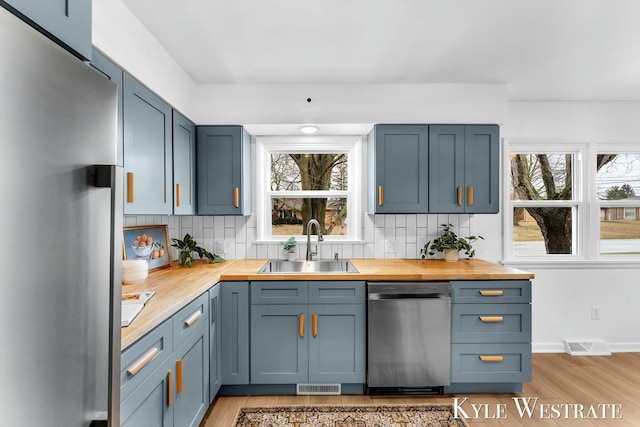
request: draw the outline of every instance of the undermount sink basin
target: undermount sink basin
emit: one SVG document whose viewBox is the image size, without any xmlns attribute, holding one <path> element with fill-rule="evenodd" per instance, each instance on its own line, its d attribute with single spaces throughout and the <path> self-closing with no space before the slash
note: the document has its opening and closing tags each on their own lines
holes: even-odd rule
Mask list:
<svg viewBox="0 0 640 427">
<path fill-rule="evenodd" d="M 328 260 L 306 261 L 269 260 L 257 273 L 275 273 L 279 274 L 288 273 L 308 274 L 313 273 L 319 274 L 336 273 L 358 273 L 358 271 L 350 261 L 342 259 L 343 260 Z"/>
</svg>

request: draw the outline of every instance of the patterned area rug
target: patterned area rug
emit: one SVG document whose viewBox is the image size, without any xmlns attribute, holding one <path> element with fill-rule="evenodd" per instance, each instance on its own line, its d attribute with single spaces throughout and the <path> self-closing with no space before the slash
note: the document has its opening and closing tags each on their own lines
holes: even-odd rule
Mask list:
<svg viewBox="0 0 640 427">
<path fill-rule="evenodd" d="M 332 406 L 289 406 L 267 407 L 242 407 L 239 411 L 234 427 L 365 427 L 442 427 L 446 426 L 467 427 L 467 423 L 461 419 L 455 419 L 453 415 L 453 407 L 449 405 L 369 405 L 347 406 L 330 405 Z"/>
</svg>

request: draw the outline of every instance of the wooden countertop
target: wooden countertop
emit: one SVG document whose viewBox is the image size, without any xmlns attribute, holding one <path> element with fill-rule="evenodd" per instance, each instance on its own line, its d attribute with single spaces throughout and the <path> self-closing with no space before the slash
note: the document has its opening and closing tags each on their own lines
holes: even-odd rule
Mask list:
<svg viewBox="0 0 640 427">
<path fill-rule="evenodd" d="M 155 291 L 156 295 L 147 303 L 142 311 L 128 327 L 121 328 L 121 350 L 125 349 L 204 292 L 220 281 L 275 280 L 395 280 L 399 281 L 448 280 L 486 280 L 531 279 L 535 277 L 532 273 L 477 259 L 462 259 L 456 263 L 449 263 L 442 260 L 396 259 L 351 259 L 352 264 L 358 269 L 359 273 L 296 274 L 258 274 L 257 272 L 268 260 L 230 260 L 217 264 L 210 264 L 197 260 L 192 268 L 181 267 L 176 263 L 172 267 L 151 272 L 146 280 L 140 283 L 131 285 L 123 285 L 122 293 L 146 291 Z"/>
</svg>

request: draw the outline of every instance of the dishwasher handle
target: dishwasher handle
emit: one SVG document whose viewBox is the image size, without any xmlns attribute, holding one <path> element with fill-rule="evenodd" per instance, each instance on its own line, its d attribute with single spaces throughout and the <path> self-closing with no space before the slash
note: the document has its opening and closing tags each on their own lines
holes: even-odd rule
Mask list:
<svg viewBox="0 0 640 427">
<path fill-rule="evenodd" d="M 382 282 L 367 282 L 368 292 L 368 300 L 375 300 L 404 299 L 451 299 L 451 286 L 449 282 L 404 282 L 400 283 Z"/>
</svg>

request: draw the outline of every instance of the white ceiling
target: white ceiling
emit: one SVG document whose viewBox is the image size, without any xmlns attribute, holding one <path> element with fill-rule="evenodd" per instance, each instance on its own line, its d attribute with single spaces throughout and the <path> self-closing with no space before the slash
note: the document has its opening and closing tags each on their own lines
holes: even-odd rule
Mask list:
<svg viewBox="0 0 640 427">
<path fill-rule="evenodd" d="M 640 101 L 640 0 L 182 0 L 122 0 L 197 84 L 370 83 L 496 83 L 508 85 L 508 100 Z"/>
</svg>

